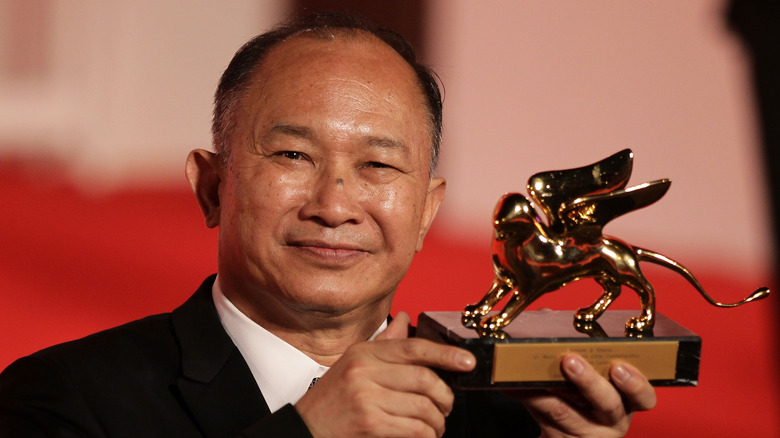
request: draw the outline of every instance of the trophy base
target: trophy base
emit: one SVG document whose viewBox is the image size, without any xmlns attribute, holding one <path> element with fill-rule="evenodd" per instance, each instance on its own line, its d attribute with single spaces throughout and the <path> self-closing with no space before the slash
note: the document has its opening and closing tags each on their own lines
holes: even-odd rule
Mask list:
<svg viewBox="0 0 780 438">
<path fill-rule="evenodd" d="M 473 352 L 477 359 L 476 369 L 468 373 L 441 372 L 442 377 L 453 387 L 463 389 L 538 388 L 557 387 L 569 385 L 560 371 L 560 361 L 565 354 L 578 353 L 605 377 L 613 360 L 623 360 L 638 368 L 654 386 L 697 386 L 702 339 L 694 333 L 660 314 L 656 314 L 656 321 L 652 334 L 644 334 L 640 337 L 626 337 L 625 323 L 636 311 L 607 311 L 594 323 L 578 327 L 573 323 L 574 311 L 539 310 L 523 312 L 504 329 L 505 338 L 481 337 L 478 332 L 461 325 L 461 312 L 425 312 L 418 317 L 417 337 L 457 346 Z"/>
</svg>

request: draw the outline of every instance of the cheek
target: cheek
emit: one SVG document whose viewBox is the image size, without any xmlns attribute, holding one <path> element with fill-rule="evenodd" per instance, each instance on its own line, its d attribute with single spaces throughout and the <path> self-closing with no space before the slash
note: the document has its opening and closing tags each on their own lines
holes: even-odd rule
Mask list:
<svg viewBox="0 0 780 438">
<path fill-rule="evenodd" d="M 377 209 L 382 212 L 383 216 L 390 215 L 402 208 L 404 203 L 402 199 L 404 198 L 402 194 L 392 188 L 390 189 L 383 190 L 376 194 L 376 200 L 373 202 L 377 205 Z"/>
<path fill-rule="evenodd" d="M 272 208 L 285 201 L 292 201 L 299 198 L 304 190 L 306 180 L 305 175 L 280 171 L 273 166 L 261 166 L 246 175 L 235 183 L 234 201 L 244 201 L 244 205 L 260 205 L 266 208 Z"/>
<path fill-rule="evenodd" d="M 422 199 L 413 191 L 408 189 L 386 188 L 375 193 L 370 200 L 371 216 L 374 217 L 387 239 L 398 239 L 394 242 L 397 246 L 403 240 L 408 240 L 410 244 L 416 241 L 417 231 L 420 225 L 422 206 Z"/>
<path fill-rule="evenodd" d="M 265 172 L 236 181 L 226 193 L 232 208 L 228 210 L 229 219 L 232 224 L 242 230 L 243 234 L 253 234 L 262 229 L 281 224 L 284 216 L 298 205 L 304 192 L 299 181 Z"/>
</svg>

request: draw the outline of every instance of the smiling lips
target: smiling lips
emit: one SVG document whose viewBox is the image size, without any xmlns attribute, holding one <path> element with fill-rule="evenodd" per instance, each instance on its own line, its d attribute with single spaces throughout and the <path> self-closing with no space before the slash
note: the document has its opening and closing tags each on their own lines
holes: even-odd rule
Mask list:
<svg viewBox="0 0 780 438">
<path fill-rule="evenodd" d="M 297 250 L 301 256 L 322 265 L 333 267 L 348 265 L 369 253 L 367 250 L 355 245 L 349 244 L 333 243 L 318 241 L 314 241 L 303 240 L 288 243 L 288 246 Z"/>
</svg>

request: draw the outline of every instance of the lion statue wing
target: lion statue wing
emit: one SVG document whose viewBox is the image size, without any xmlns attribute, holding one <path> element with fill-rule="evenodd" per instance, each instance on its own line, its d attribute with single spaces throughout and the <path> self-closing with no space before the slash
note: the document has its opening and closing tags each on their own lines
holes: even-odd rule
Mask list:
<svg viewBox="0 0 780 438">
<path fill-rule="evenodd" d="M 604 226 L 612 220 L 624 214 L 644 207 L 653 203 L 662 197 L 670 187 L 671 181 L 667 179 L 662 179 L 619 190 L 608 193 L 600 194 L 578 198 L 568 203 L 563 203 L 556 215 L 562 219 L 565 234 L 570 235 L 576 234 L 581 235 L 600 236 Z"/>
<path fill-rule="evenodd" d="M 549 229 L 557 233 L 563 233 L 569 220 L 561 215 L 564 206 L 574 207 L 575 201 L 583 199 L 590 199 L 595 196 L 616 193 L 626 187 L 632 171 L 633 155 L 631 149 L 626 149 L 600 161 L 584 167 L 569 169 L 543 172 L 532 175 L 528 182 L 528 192 L 547 217 Z"/>
</svg>

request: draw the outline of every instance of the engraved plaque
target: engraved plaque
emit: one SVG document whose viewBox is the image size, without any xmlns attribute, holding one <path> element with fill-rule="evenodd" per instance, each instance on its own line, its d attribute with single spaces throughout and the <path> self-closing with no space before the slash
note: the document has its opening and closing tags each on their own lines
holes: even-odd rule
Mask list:
<svg viewBox="0 0 780 438">
<path fill-rule="evenodd" d="M 426 312 L 420 315 L 418 321 L 417 336 L 461 347 L 470 351 L 477 357 L 477 367 L 470 373 L 440 372 L 446 381 L 454 387 L 472 389 L 524 387 L 551 387 L 567 385 L 560 371 L 561 358 L 568 353 L 578 353 L 605 376 L 613 360 L 624 360 L 637 368 L 656 386 L 693 386 L 697 385 L 701 342 L 699 336 L 662 315 L 658 315 L 653 335 L 640 338 L 625 337 L 625 321 L 632 311 L 611 311 L 603 314 L 596 327 L 579 328 L 572 324 L 570 311 L 541 310 L 524 312 L 504 330 L 507 336 L 502 339 L 479 336 L 476 331 L 461 326 L 459 312 Z"/>
</svg>

